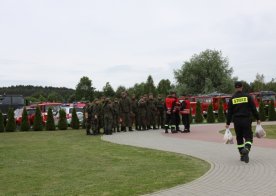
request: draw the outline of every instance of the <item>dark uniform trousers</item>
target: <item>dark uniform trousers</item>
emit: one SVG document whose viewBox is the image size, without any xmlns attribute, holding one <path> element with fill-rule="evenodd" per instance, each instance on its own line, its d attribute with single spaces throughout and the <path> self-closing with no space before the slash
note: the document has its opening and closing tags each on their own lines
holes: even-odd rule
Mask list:
<svg viewBox="0 0 276 196">
<path fill-rule="evenodd" d="M 251 126 L 252 121 L 250 117 L 234 117 L 233 120 L 235 130 L 236 134 L 236 138 L 239 151 L 241 152 L 241 151 L 244 147 L 246 148 L 250 151 L 253 140 L 253 134 Z M 244 142 L 245 139 L 245 144 Z"/>
</svg>

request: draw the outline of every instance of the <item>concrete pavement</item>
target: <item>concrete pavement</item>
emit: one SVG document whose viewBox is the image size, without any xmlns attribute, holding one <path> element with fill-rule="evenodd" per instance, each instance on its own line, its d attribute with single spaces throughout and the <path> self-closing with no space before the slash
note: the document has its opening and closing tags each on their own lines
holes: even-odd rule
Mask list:
<svg viewBox="0 0 276 196">
<path fill-rule="evenodd" d="M 243 162 L 239 161 L 239 156 L 236 145 L 224 144 L 222 140 L 223 135 L 218 133 L 218 131 L 224 129 L 224 124 L 213 124 L 211 125 L 193 125 L 190 133 L 164 134 L 164 130 L 139 131 L 119 133 L 108 136 L 103 136 L 103 140 L 109 141 L 115 143 L 166 151 L 179 153 L 193 156 L 207 161 L 211 164 L 211 168 L 205 175 L 198 179 L 189 183 L 154 193 L 149 195 L 171 196 L 176 195 L 219 196 L 223 195 L 226 196 L 260 196 L 276 196 L 276 148 L 269 146 L 268 148 L 253 146 L 250 155 L 250 162 L 247 164 Z M 266 139 L 262 139 L 260 143 L 265 143 Z M 276 141 L 272 141 L 273 145 Z M 198 137 L 192 136 L 197 135 Z"/>
</svg>

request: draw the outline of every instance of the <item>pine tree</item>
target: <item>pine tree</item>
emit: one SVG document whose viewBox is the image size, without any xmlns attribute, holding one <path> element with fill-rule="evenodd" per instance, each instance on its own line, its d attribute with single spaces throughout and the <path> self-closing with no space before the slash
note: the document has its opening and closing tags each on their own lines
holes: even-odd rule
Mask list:
<svg viewBox="0 0 276 196">
<path fill-rule="evenodd" d="M 20 131 L 29 131 L 30 129 L 30 125 L 29 123 L 27 111 L 25 107 L 24 108 L 22 114 L 22 120 L 20 128 Z"/>
<path fill-rule="evenodd" d="M 223 105 L 221 101 L 220 102 L 218 112 L 218 122 L 223 123 L 221 122 L 225 122 L 225 117 Z"/>
<path fill-rule="evenodd" d="M 59 130 L 67 130 L 68 125 L 67 124 L 66 113 L 62 108 L 59 112 L 59 117 L 58 126 Z"/>
<path fill-rule="evenodd" d="M 266 116 L 265 112 L 264 103 L 261 101 L 259 105 L 259 117 L 261 121 L 265 121 L 266 120 Z"/>
<path fill-rule="evenodd" d="M 4 132 L 5 130 L 4 124 L 4 120 L 2 112 L 0 110 L 0 132 Z"/>
<path fill-rule="evenodd" d="M 77 115 L 76 110 L 77 109 L 73 108 L 71 121 L 70 125 L 72 129 L 79 129 L 79 127 L 80 123 Z"/>
<path fill-rule="evenodd" d="M 268 113 L 268 120 L 271 121 L 275 121 L 276 119 L 276 114 L 274 105 L 274 101 L 272 100 L 270 103 Z"/>
<path fill-rule="evenodd" d="M 36 131 L 41 131 L 43 130 L 43 126 L 42 115 L 39 107 L 36 107 L 35 118 L 34 116 L 33 130 Z"/>
<path fill-rule="evenodd" d="M 16 131 L 16 124 L 14 116 L 14 110 L 11 108 L 9 108 L 8 113 L 8 120 L 6 126 L 6 131 L 8 132 L 12 132 Z"/>
<path fill-rule="evenodd" d="M 211 103 L 208 107 L 207 114 L 207 122 L 210 123 L 214 123 L 215 122 L 215 118 L 213 110 L 213 107 Z"/>
<path fill-rule="evenodd" d="M 199 101 L 196 103 L 196 107 L 195 122 L 198 123 L 202 123 L 204 118 L 203 118 L 201 105 Z"/>
<path fill-rule="evenodd" d="M 47 112 L 47 119 L 45 129 L 48 130 L 54 130 L 56 129 L 54 121 L 53 113 L 52 108 L 49 108 Z"/>
</svg>

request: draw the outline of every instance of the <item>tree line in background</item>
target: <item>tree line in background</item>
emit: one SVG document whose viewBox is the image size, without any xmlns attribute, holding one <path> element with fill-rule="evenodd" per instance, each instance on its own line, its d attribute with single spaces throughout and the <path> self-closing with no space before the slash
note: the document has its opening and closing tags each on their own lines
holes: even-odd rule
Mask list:
<svg viewBox="0 0 276 196">
<path fill-rule="evenodd" d="M 48 87 L 34 86 L 29 85 L 27 86 L 22 85 L 0 88 L 0 94 L 21 94 L 30 102 L 52 101 L 63 102 L 86 101 L 90 101 L 95 98 L 99 98 L 103 96 L 108 97 L 120 97 L 121 92 L 126 91 L 131 95 L 138 97 L 145 94 L 152 93 L 155 95 L 160 94 L 165 96 L 172 90 L 176 91 L 178 95 L 185 95 L 206 94 L 211 93 L 216 91 L 222 93 L 230 94 L 234 91 L 233 83 L 239 79 L 232 76 L 233 72 L 233 68 L 229 67 L 229 63 L 228 58 L 223 56 L 221 51 L 207 49 L 199 54 L 193 55 L 189 60 L 184 62 L 180 69 L 174 70 L 174 74 L 176 82 L 174 85 L 169 79 L 163 79 L 156 85 L 151 75 L 148 76 L 146 82 L 137 83 L 133 86 L 128 88 L 120 85 L 117 89 L 113 88 L 110 82 L 106 82 L 105 86 L 101 90 L 94 88 L 92 80 L 88 76 L 83 76 L 77 84 L 76 89 Z M 251 83 L 244 82 L 244 92 L 250 92 L 268 90 L 276 92 L 276 82 L 274 77 L 269 82 L 265 82 L 265 78 L 264 75 L 257 73 L 255 80 Z"/>
</svg>

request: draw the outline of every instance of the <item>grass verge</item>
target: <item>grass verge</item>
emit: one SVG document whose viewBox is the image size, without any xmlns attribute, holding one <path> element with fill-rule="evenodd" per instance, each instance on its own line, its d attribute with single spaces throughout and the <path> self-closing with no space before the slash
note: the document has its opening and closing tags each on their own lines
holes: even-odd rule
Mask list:
<svg viewBox="0 0 276 196">
<path fill-rule="evenodd" d="M 201 176 L 209 170 L 210 165 L 204 161 L 188 156 L 154 150 L 118 145 L 102 141 L 100 137 L 86 136 L 83 131 L 78 130 L 69 130 L 65 131 L 20 132 L 0 134 L 0 195 L 106 195 L 138 195 L 148 193 L 186 183 L 196 179 Z"/>
</svg>

